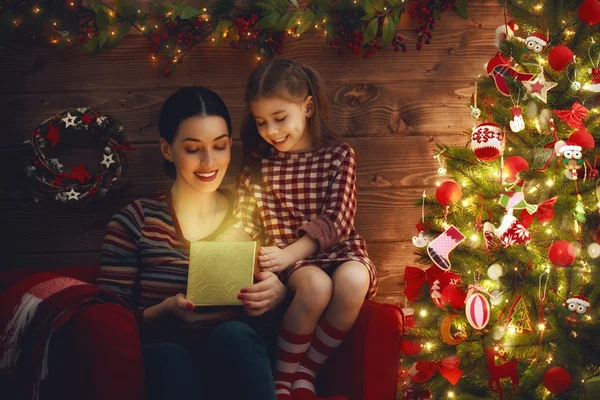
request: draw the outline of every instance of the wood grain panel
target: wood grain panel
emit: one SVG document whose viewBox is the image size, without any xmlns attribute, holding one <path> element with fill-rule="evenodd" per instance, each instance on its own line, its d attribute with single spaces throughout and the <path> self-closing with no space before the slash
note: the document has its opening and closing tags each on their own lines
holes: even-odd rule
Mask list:
<svg viewBox="0 0 600 400">
<path fill-rule="evenodd" d="M 0 58 L 3 62 L 0 68 L 1 86 L 4 93 L 17 94 L 24 91 L 49 93 L 97 90 L 108 90 L 177 87 L 187 85 L 221 85 L 242 84 L 256 64 L 256 55 L 251 52 L 242 52 L 226 47 L 216 50 L 208 43 L 197 46 L 187 56 L 176 72 L 169 78 L 164 77 L 161 72 L 165 67 L 164 61 L 152 60 L 147 48 L 146 38 L 132 34 L 127 36 L 117 48 L 108 53 L 95 56 L 78 52 L 51 52 L 47 54 L 41 50 L 23 51 L 0 47 Z M 441 84 L 473 77 L 482 72 L 482 65 L 495 54 L 493 29 L 469 28 L 436 32 L 435 42 L 420 51 L 414 50 L 414 32 L 402 32 L 411 50 L 407 54 L 387 49 L 379 52 L 376 56 L 366 60 L 347 54 L 338 55 L 335 49 L 320 46 L 318 34 L 308 33 L 299 39 L 291 41 L 284 51 L 284 56 L 312 66 L 330 83 L 393 83 L 415 81 Z"/>
<path fill-rule="evenodd" d="M 458 135 L 409 135 L 407 136 L 368 138 L 354 138 L 348 139 L 358 153 L 357 183 L 359 191 L 380 188 L 420 188 L 433 187 L 440 178 L 437 174 L 438 163 L 433 157 L 437 143 L 452 145 L 464 145 L 468 138 Z M 133 183 L 127 192 L 128 198 L 146 196 L 169 186 L 170 182 L 163 170 L 163 161 L 158 144 L 138 144 L 131 154 L 126 177 Z M 30 197 L 23 191 L 25 180 L 21 174 L 23 162 L 19 153 L 11 149 L 1 149 L 0 154 L 0 170 L 12 172 L 0 184 L 0 201 L 13 200 L 25 200 Z M 98 171 L 102 150 L 79 149 L 64 153 L 67 157 L 60 157 L 61 161 L 67 168 L 84 163 L 94 175 Z M 236 140 L 232 150 L 232 160 L 224 182 L 225 186 L 232 187 L 241 161 L 241 144 Z"/>
<path fill-rule="evenodd" d="M 329 85 L 328 92 L 332 107 L 330 121 L 333 128 L 343 136 L 352 137 L 417 134 L 421 132 L 436 133 L 456 133 L 471 127 L 473 122 L 469 110 L 469 97 L 474 87 L 472 82 L 465 81 L 441 86 L 436 84 L 412 82 L 404 84 L 391 84 L 379 85 L 363 84 Z M 142 90 L 136 91 L 124 90 L 87 93 L 52 93 L 9 95 L 0 96 L 0 115 L 5 115 L 0 120 L 0 132 L 7 132 L 0 148 L 14 146 L 29 138 L 36 126 L 47 118 L 66 108 L 86 105 L 115 118 L 123 125 L 130 141 L 134 143 L 141 141 L 156 141 L 158 137 L 158 118 L 162 104 L 174 90 Z M 247 109 L 240 98 L 243 88 L 239 86 L 215 89 L 229 107 L 232 120 L 234 137 L 238 139 L 240 126 Z"/>
</svg>

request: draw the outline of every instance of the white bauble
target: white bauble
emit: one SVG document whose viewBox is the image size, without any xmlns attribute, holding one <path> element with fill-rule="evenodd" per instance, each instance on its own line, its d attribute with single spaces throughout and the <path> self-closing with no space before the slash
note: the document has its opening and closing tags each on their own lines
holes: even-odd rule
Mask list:
<svg viewBox="0 0 600 400">
<path fill-rule="evenodd" d="M 494 340 L 500 340 L 504 337 L 506 330 L 505 328 L 500 326 L 495 326 L 492 333 L 492 336 Z"/>
<path fill-rule="evenodd" d="M 587 251 L 589 256 L 594 259 L 599 257 L 600 255 L 600 244 L 596 243 L 592 243 L 588 246 Z"/>
<path fill-rule="evenodd" d="M 502 267 L 500 264 L 494 263 L 488 269 L 487 273 L 489 278 L 493 280 L 497 280 L 502 276 L 503 272 Z"/>
<path fill-rule="evenodd" d="M 490 303 L 494 306 L 500 305 L 501 304 L 503 300 L 502 297 L 502 293 L 497 289 L 493 290 L 490 295 Z"/>
</svg>

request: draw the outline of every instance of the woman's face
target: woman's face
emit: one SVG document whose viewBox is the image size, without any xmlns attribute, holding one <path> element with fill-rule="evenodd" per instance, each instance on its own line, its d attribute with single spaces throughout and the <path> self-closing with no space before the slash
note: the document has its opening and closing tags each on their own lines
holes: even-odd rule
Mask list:
<svg viewBox="0 0 600 400">
<path fill-rule="evenodd" d="M 312 141 L 310 136 L 307 131 L 307 120 L 312 115 L 313 107 L 312 97 L 308 96 L 306 100 L 300 103 L 295 103 L 277 98 L 260 98 L 250 103 L 250 110 L 255 120 L 259 134 L 266 142 L 272 145 L 282 152 L 302 152 L 312 149 Z"/>
<path fill-rule="evenodd" d="M 191 188 L 200 192 L 213 192 L 220 186 L 230 162 L 232 140 L 229 136 L 225 120 L 219 116 L 193 116 L 182 121 L 171 145 L 161 138 L 161 150 L 166 160 L 174 162 L 177 174 L 177 179 Z"/>
</svg>

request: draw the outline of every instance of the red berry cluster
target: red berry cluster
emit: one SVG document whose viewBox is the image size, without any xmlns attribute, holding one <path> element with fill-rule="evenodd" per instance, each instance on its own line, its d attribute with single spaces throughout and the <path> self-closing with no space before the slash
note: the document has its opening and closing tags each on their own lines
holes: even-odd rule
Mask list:
<svg viewBox="0 0 600 400">
<path fill-rule="evenodd" d="M 341 23 L 336 26 L 336 35 L 337 39 L 330 41 L 330 46 L 339 46 L 338 52 L 341 53 L 343 51 L 343 47 L 342 43 L 346 42 L 346 45 L 354 55 L 359 55 L 361 48 L 366 48 L 363 57 L 366 59 L 373 55 L 376 55 L 377 50 L 381 49 L 382 28 L 380 23 L 377 34 L 373 40 L 363 46 L 362 44 L 364 35 L 359 30 L 349 28 Z M 407 51 L 406 45 L 402 42 L 404 38 L 400 35 L 396 35 L 392 40 L 392 44 L 394 51 L 398 52 L 401 48 L 403 52 Z M 366 25 L 370 23 L 378 23 L 378 20 L 370 20 Z M 352 25 L 354 21 L 350 20 L 349 23 Z"/>
<path fill-rule="evenodd" d="M 407 11 L 411 17 L 416 18 L 420 26 L 414 29 L 417 34 L 417 49 L 421 50 L 423 46 L 423 43 L 430 44 L 433 36 L 431 31 L 433 30 L 436 22 L 434 15 L 436 1 L 428 0 L 418 0 L 412 3 L 408 6 Z M 437 2 L 442 12 L 453 7 L 455 4 L 455 0 L 438 0 Z"/>
<path fill-rule="evenodd" d="M 287 36 L 287 32 L 276 32 L 268 29 L 254 28 L 254 25 L 258 22 L 259 16 L 255 13 L 231 19 L 237 30 L 239 36 L 230 42 L 231 47 L 238 49 L 243 49 L 248 50 L 261 46 L 261 48 L 268 57 L 271 57 L 275 54 L 281 53 L 283 41 Z"/>
</svg>

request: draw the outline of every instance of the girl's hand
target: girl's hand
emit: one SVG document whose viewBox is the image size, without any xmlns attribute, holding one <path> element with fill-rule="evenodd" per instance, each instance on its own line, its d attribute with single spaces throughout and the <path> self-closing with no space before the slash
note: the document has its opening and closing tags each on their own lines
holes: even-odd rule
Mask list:
<svg viewBox="0 0 600 400">
<path fill-rule="evenodd" d="M 286 299 L 287 289 L 275 274 L 268 272 L 256 272 L 255 276 L 258 282 L 248 287 L 242 289 L 238 297 L 243 303 L 244 311 L 251 316 L 259 316 L 278 307 Z"/>
<path fill-rule="evenodd" d="M 233 319 L 237 315 L 237 311 L 230 309 L 221 311 L 198 313 L 194 311 L 194 306 L 191 302 L 187 300 L 184 294 L 180 293 L 175 296 L 165 299 L 160 305 L 162 308 L 162 315 L 168 315 L 175 316 L 186 324 L 191 325 L 204 322 Z"/>
<path fill-rule="evenodd" d="M 273 273 L 277 273 L 282 271 L 286 269 L 293 264 L 296 260 L 293 259 L 289 252 L 284 249 L 281 249 L 275 246 L 271 246 L 269 247 L 262 247 L 260 251 L 258 259 L 259 261 L 259 266 L 262 271 L 268 271 Z"/>
</svg>

